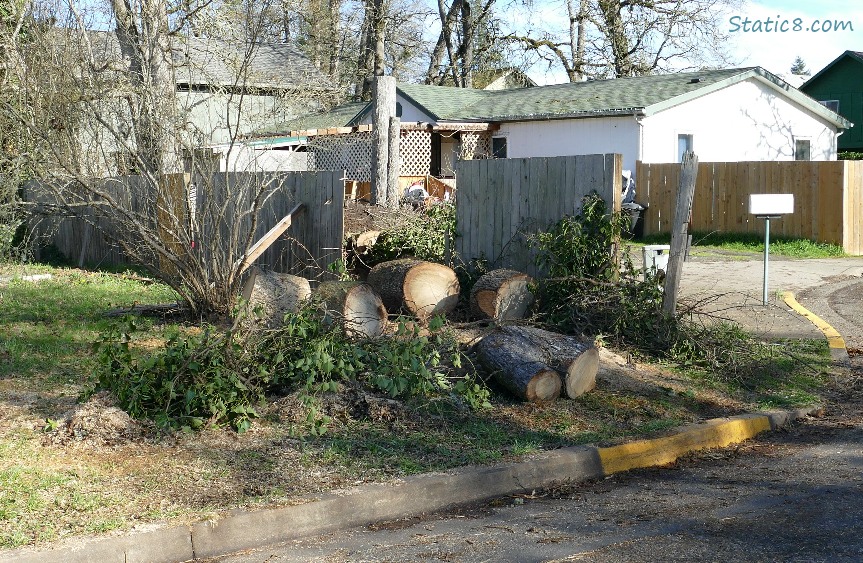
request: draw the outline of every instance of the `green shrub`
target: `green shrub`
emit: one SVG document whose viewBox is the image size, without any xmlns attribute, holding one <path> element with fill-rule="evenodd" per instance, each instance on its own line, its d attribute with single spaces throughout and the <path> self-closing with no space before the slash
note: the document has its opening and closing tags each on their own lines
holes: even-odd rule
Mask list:
<svg viewBox="0 0 863 563">
<path fill-rule="evenodd" d="M 838 160 L 863 160 L 863 152 L 847 151 L 842 151 L 838 153 Z"/>
<path fill-rule="evenodd" d="M 662 290 L 654 277 L 649 275 L 644 280 L 626 255 L 619 263 L 613 250 L 629 218 L 621 214 L 610 214 L 603 200 L 596 193 L 584 198 L 580 214 L 574 217 L 566 216 L 547 231 L 536 234 L 531 240 L 538 250 L 537 263 L 548 275 L 537 282 L 537 301 L 541 320 L 565 333 L 582 333 L 602 337 L 621 347 L 628 347 L 648 352 L 657 352 L 667 347 L 676 322 L 661 315 Z"/>
<path fill-rule="evenodd" d="M 96 346 L 100 365 L 90 386 L 90 393 L 105 389 L 113 392 L 122 408 L 135 418 L 152 419 L 158 426 L 198 428 L 204 425 L 229 425 L 242 433 L 257 415 L 257 408 L 269 394 L 300 391 L 300 398 L 308 408 L 307 419 L 313 432 L 324 432 L 327 419 L 316 412 L 319 393 L 338 390 L 340 381 L 359 381 L 396 397 L 416 395 L 455 395 L 477 409 L 487 405 L 488 393 L 471 372 L 457 376 L 462 364 L 462 357 L 455 340 L 445 331 L 442 319 L 432 320 L 425 336 L 414 324 L 401 320 L 394 336 L 360 341 L 351 341 L 337 324 L 325 324 L 318 310 L 311 306 L 286 317 L 284 326 L 276 330 L 246 331 L 205 326 L 197 335 L 172 331 L 164 347 L 156 352 L 141 352 L 133 345 L 138 326 L 131 320 L 102 335 Z"/>
<path fill-rule="evenodd" d="M 450 245 L 456 234 L 456 213 L 455 204 L 448 202 L 441 202 L 419 212 L 410 212 L 416 215 L 393 230 L 383 232 L 378 238 L 365 261 L 370 266 L 378 263 L 403 257 L 413 257 L 423 260 L 441 263 L 450 263 Z"/>
</svg>

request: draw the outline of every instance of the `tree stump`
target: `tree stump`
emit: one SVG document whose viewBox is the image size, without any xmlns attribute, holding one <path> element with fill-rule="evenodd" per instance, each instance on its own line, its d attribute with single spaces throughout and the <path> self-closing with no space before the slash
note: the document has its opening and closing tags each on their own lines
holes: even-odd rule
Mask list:
<svg viewBox="0 0 863 563">
<path fill-rule="evenodd" d="M 481 340 L 477 348 L 481 362 L 492 371 L 496 381 L 518 396 L 530 401 L 543 401 L 555 399 L 561 393 L 561 376 L 566 395 L 572 399 L 594 388 L 599 364 L 598 352 L 593 344 L 574 337 L 559 334 L 532 327 L 520 326 L 500 327 Z M 557 384 L 553 382 L 549 372 L 553 372 L 557 377 Z"/>
<path fill-rule="evenodd" d="M 242 296 L 246 302 L 247 313 L 252 324 L 269 328 L 276 328 L 283 325 L 285 315 L 297 312 L 302 304 L 311 297 L 311 291 L 309 281 L 304 278 L 260 268 L 253 267 L 249 277 L 243 287 Z"/>
<path fill-rule="evenodd" d="M 316 292 L 325 304 L 327 319 L 340 321 L 349 335 L 358 337 L 373 338 L 380 336 L 386 324 L 387 318 L 387 312 L 380 297 L 368 283 L 345 281 L 328 281 L 320 283 Z"/>
<path fill-rule="evenodd" d="M 367 281 L 380 295 L 387 310 L 391 313 L 403 310 L 425 322 L 433 316 L 451 312 L 458 303 L 459 285 L 456 274 L 452 269 L 440 264 L 409 258 L 380 263 L 370 270 Z"/>
<path fill-rule="evenodd" d="M 528 285 L 533 279 L 527 274 L 509 269 L 499 269 L 488 272 L 479 278 L 471 291 L 470 302 L 471 312 L 475 317 L 499 320 L 514 320 L 523 319 L 534 300 L 534 295 L 530 292 Z"/>
</svg>

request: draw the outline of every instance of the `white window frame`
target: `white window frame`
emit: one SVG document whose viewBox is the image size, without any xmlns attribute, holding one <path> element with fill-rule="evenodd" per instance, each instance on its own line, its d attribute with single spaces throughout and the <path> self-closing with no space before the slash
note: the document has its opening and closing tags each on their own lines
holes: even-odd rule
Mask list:
<svg viewBox="0 0 863 563">
<path fill-rule="evenodd" d="M 813 148 L 812 138 L 809 136 L 793 136 L 792 152 L 792 156 L 795 161 L 812 161 L 812 146 Z M 798 158 L 797 149 L 797 143 L 803 141 L 808 142 L 808 159 L 802 159 Z"/>
<path fill-rule="evenodd" d="M 688 150 L 695 152 L 695 144 L 694 142 L 695 136 L 694 132 L 690 131 L 678 131 L 676 135 L 676 144 L 675 146 L 676 162 L 681 163 L 683 154 L 680 149 L 680 142 L 682 138 L 689 138 L 689 145 Z"/>
<path fill-rule="evenodd" d="M 836 99 L 830 99 L 828 100 L 819 100 L 819 104 L 823 105 L 826 108 L 838 114 L 840 106 L 840 101 Z M 835 107 L 831 107 L 831 105 L 835 105 Z"/>
</svg>

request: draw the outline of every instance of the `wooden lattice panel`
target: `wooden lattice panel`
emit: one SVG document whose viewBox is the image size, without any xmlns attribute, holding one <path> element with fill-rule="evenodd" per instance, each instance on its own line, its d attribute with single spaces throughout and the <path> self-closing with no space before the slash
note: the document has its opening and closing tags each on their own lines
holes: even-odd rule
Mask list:
<svg viewBox="0 0 863 563">
<path fill-rule="evenodd" d="M 309 164 L 311 170 L 345 170 L 346 179 L 367 182 L 371 181 L 372 139 L 370 130 L 342 135 L 334 135 L 318 136 L 310 138 L 308 148 L 310 153 Z"/>
<path fill-rule="evenodd" d="M 461 139 L 461 149 L 460 158 L 464 160 L 469 160 L 485 158 L 489 158 L 491 154 L 491 136 L 488 132 L 462 131 L 460 135 Z"/>
<path fill-rule="evenodd" d="M 431 165 L 431 134 L 429 131 L 417 130 L 402 130 L 400 140 L 400 161 L 401 165 L 400 172 L 400 176 L 423 176 L 429 174 Z"/>
</svg>

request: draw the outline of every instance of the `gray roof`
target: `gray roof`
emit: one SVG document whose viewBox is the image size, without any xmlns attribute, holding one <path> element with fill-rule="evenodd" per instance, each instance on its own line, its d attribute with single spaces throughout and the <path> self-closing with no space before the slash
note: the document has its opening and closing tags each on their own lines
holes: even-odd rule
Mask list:
<svg viewBox="0 0 863 563">
<path fill-rule="evenodd" d="M 351 102 L 335 107 L 327 112 L 298 117 L 292 120 L 255 132 L 255 136 L 271 136 L 287 134 L 293 131 L 300 131 L 348 126 L 356 124 L 358 116 L 368 107 L 369 102 Z"/>
<path fill-rule="evenodd" d="M 845 129 L 851 126 L 849 122 L 772 74 L 759 67 L 716 70 L 599 80 L 507 90 L 491 91 L 427 85 L 399 84 L 397 92 L 441 125 L 447 122 L 499 122 L 641 114 L 650 115 L 751 78 L 759 81 L 825 119 Z M 342 109 L 315 117 L 315 128 L 334 127 L 353 125 L 357 115 L 362 114 L 352 109 L 346 112 Z M 309 129 L 298 120 L 281 125 L 281 131 Z"/>
<path fill-rule="evenodd" d="M 171 39 L 173 51 L 174 68 L 177 84 L 192 86 L 244 87 L 270 89 L 290 89 L 299 86 L 306 88 L 331 90 L 334 86 L 299 50 L 288 44 L 264 43 L 242 43 L 225 41 L 220 39 L 178 35 L 173 35 Z M 119 61 L 121 57 L 117 36 L 114 32 L 93 31 L 88 34 L 94 51 L 106 61 L 113 59 Z"/>
</svg>

